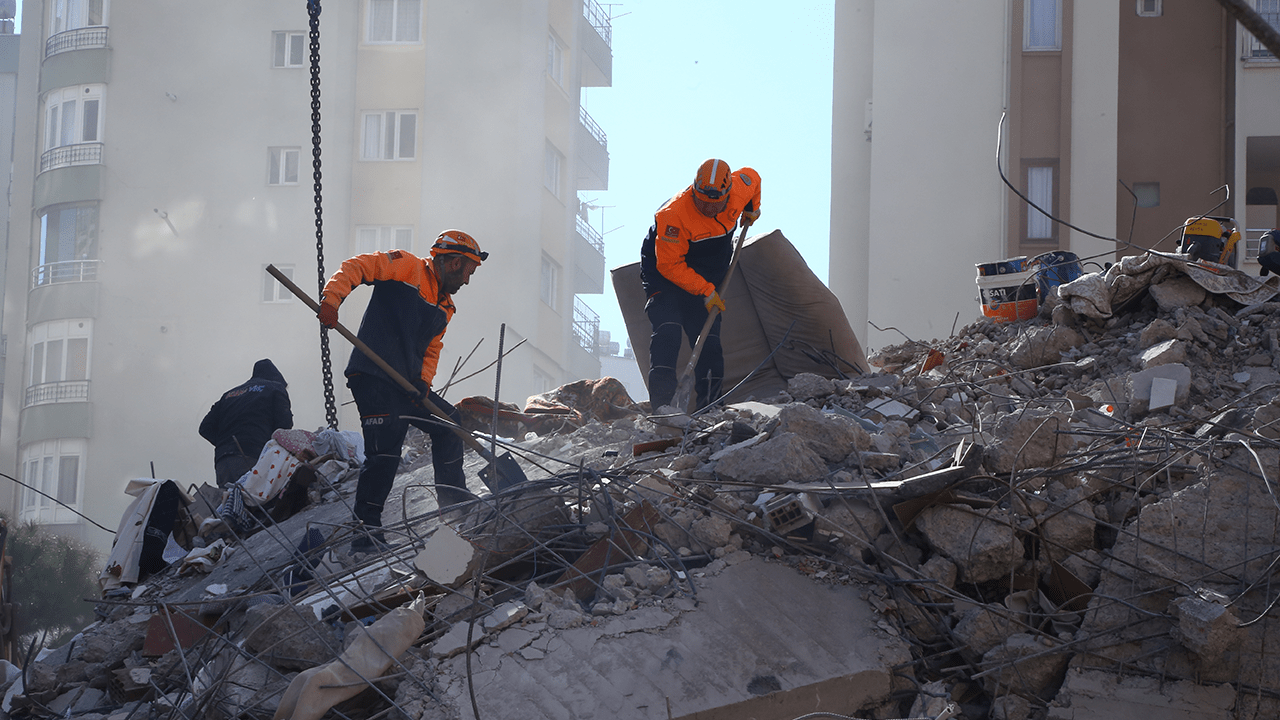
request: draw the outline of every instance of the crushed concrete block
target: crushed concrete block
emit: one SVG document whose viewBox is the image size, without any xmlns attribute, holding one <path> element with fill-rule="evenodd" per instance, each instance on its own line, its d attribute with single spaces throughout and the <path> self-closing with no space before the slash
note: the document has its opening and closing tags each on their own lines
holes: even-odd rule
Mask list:
<svg viewBox="0 0 1280 720">
<path fill-rule="evenodd" d="M 249 631 L 245 639 L 245 649 L 276 667 L 285 670 L 302 670 L 327 662 L 339 654 L 341 647 L 330 627 L 316 618 L 313 612 L 302 611 L 291 605 L 262 604 L 251 607 L 245 612 L 245 626 Z"/>
<path fill-rule="evenodd" d="M 1170 603 L 1169 612 L 1178 622 L 1175 635 L 1183 645 L 1196 654 L 1202 663 L 1216 663 L 1221 661 L 1223 656 L 1239 639 L 1241 633 L 1237 617 L 1227 605 L 1227 599 L 1216 593 L 1202 593 L 1201 595 L 1180 597 Z"/>
<path fill-rule="evenodd" d="M 980 657 L 1020 629 L 1020 625 L 1013 620 L 1012 614 L 1008 609 L 998 605 L 978 605 L 966 611 L 962 614 L 953 631 L 954 637 L 976 656 Z"/>
<path fill-rule="evenodd" d="M 1063 325 L 1049 325 L 1031 329 L 1018 337 L 1014 342 L 1009 355 L 1010 364 L 1019 369 L 1029 369 L 1060 362 L 1064 353 L 1084 343 L 1084 338 L 1073 328 Z"/>
<path fill-rule="evenodd" d="M 1143 328 L 1139 335 L 1139 347 L 1148 348 L 1160 342 L 1178 337 L 1178 330 L 1172 323 L 1162 318 L 1157 318 Z"/>
<path fill-rule="evenodd" d="M 527 616 L 529 611 L 527 606 L 519 602 L 507 602 L 497 608 L 490 614 L 484 617 L 483 623 L 486 633 L 491 633 L 503 630 Z"/>
<path fill-rule="evenodd" d="M 860 557 L 864 549 L 868 548 L 883 531 L 886 525 L 880 511 L 876 507 L 861 499 L 840 498 L 833 501 L 831 505 L 819 512 L 814 529 L 815 537 L 831 541 L 845 553 L 854 557 Z"/>
<path fill-rule="evenodd" d="M 1186 344 L 1177 339 L 1171 339 L 1156 344 L 1142 351 L 1138 357 L 1139 363 L 1144 369 L 1172 363 L 1185 363 L 1187 359 Z"/>
<path fill-rule="evenodd" d="M 1018 695 L 1005 695 L 996 698 L 992 703 L 992 720 L 1026 720 L 1030 715 L 1030 701 Z"/>
<path fill-rule="evenodd" d="M 787 381 L 787 392 L 798 400 L 806 400 L 814 398 L 824 398 L 836 392 L 835 385 L 832 380 L 813 373 L 799 373 Z"/>
<path fill-rule="evenodd" d="M 1087 489 L 1081 487 L 1065 489 L 1059 487 L 1052 493 L 1053 505 L 1037 513 L 1036 522 L 1042 538 L 1049 546 L 1041 549 L 1045 557 L 1059 558 L 1094 548 L 1095 542 L 1096 518 L 1092 504 L 1086 500 L 1089 493 Z"/>
<path fill-rule="evenodd" d="M 445 587 L 455 588 L 469 580 L 477 567 L 483 560 L 483 552 L 460 534 L 451 525 L 445 524 L 438 528 L 415 558 L 414 564 L 427 578 Z"/>
<path fill-rule="evenodd" d="M 792 433 L 781 433 L 755 446 L 729 454 L 718 461 L 714 470 L 717 474 L 735 481 L 766 485 L 784 484 L 788 482 L 807 482 L 825 475 L 828 467 L 805 439 Z"/>
<path fill-rule="evenodd" d="M 938 505 L 924 509 L 916 518 L 916 525 L 930 545 L 956 563 L 962 579 L 967 582 L 980 583 L 1008 575 L 1024 558 L 1024 548 L 1007 512 L 998 508 L 976 510 L 965 506 Z"/>
<path fill-rule="evenodd" d="M 1185 404 L 1189 398 L 1191 385 L 1191 371 L 1187 366 L 1179 363 L 1173 363 L 1154 366 L 1130 375 L 1128 379 L 1129 390 L 1130 412 L 1139 415 L 1145 415 L 1150 410 L 1151 389 L 1154 378 L 1164 378 L 1174 380 L 1177 384 L 1174 403 L 1180 405 Z"/>
<path fill-rule="evenodd" d="M 901 466 L 902 457 L 896 453 L 884 452 L 853 452 L 845 462 L 850 466 L 880 471 L 889 471 L 896 470 Z"/>
<path fill-rule="evenodd" d="M 806 404 L 792 403 L 783 407 L 779 415 L 779 433 L 793 433 L 805 439 L 814 451 L 827 462 L 834 463 L 844 459 L 852 449 L 868 449 L 870 438 L 867 432 L 855 422 L 841 415 L 823 412 Z"/>
<path fill-rule="evenodd" d="M 984 654 L 980 666 L 984 670 L 1000 668 L 982 678 L 988 691 L 995 695 L 1004 690 L 1027 696 L 1044 697 L 1050 690 L 1056 690 L 1072 654 L 1069 650 L 1052 651 L 1056 643 L 1048 639 L 1025 633 L 1019 633 L 1011 636 Z"/>
<path fill-rule="evenodd" d="M 472 624 L 464 621 L 455 623 L 448 631 L 434 642 L 430 648 L 430 658 L 448 658 L 466 649 L 475 647 L 483 641 L 486 636 L 483 626 L 479 623 Z M 467 638 L 469 629 L 471 634 L 471 641 L 468 645 Z"/>
<path fill-rule="evenodd" d="M 1164 281 L 1149 286 L 1149 292 L 1161 310 L 1169 312 L 1179 308 L 1198 305 L 1204 301 L 1207 291 L 1193 280 L 1185 275 L 1176 275 Z"/>
<path fill-rule="evenodd" d="M 1264 437 L 1275 439 L 1280 439 L 1280 405 L 1274 399 L 1271 403 L 1257 407 L 1253 415 L 1253 424 L 1254 432 Z"/>
<path fill-rule="evenodd" d="M 1165 677 L 1125 674 L 1071 667 L 1067 672 L 1063 685 L 1049 707 L 1045 720 L 1112 720 L 1116 718 L 1158 718 L 1162 720 L 1234 720 L 1236 691 L 1230 684 L 1199 684 L 1187 680 L 1178 681 Z"/>
<path fill-rule="evenodd" d="M 1073 443 L 1067 431 L 1071 428 L 1070 418 L 1066 414 L 1037 409 L 1031 409 L 1024 412 L 1009 415 L 999 419 L 992 433 L 997 440 L 986 447 L 983 458 L 984 465 L 994 474 L 1006 474 L 1015 470 L 1049 467 L 1067 455 Z"/>
</svg>

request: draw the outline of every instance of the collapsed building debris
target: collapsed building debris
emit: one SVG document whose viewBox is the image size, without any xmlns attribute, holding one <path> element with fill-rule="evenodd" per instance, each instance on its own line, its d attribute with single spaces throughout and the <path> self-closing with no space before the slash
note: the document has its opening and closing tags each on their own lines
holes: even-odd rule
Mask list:
<svg viewBox="0 0 1280 720">
<path fill-rule="evenodd" d="M 389 552 L 373 555 L 347 554 L 350 481 L 318 479 L 315 503 L 282 523 L 259 517 L 263 526 L 197 576 L 164 570 L 97 604 L 100 620 L 70 643 L 26 664 L 6 693 L 3 708 L 13 717 L 288 717 L 289 687 L 330 667 L 343 696 L 319 711 L 341 718 L 593 717 L 794 718 L 814 711 L 873 718 L 938 717 L 1069 720 L 1134 717 L 1155 710 L 1170 718 L 1271 718 L 1280 716 L 1280 653 L 1275 652 L 1280 506 L 1274 484 L 1280 474 L 1280 303 L 1241 301 L 1204 285 L 1175 262 L 1080 277 L 1023 323 L 975 322 L 943 341 L 901 343 L 870 356 L 875 373 L 795 374 L 782 391 L 707 410 L 679 429 L 655 423 L 610 390 L 608 419 L 588 411 L 591 400 L 572 399 L 573 419 L 539 433 L 513 415 L 512 450 L 525 458 L 532 481 L 477 500 L 443 522 L 416 448 L 409 452 L 387 509 Z M 371 632 L 388 617 L 418 612 L 406 649 Z M 469 459 L 468 482 L 477 490 L 479 459 Z M 374 658 L 368 667 L 351 660 L 355 651 Z"/>
</svg>

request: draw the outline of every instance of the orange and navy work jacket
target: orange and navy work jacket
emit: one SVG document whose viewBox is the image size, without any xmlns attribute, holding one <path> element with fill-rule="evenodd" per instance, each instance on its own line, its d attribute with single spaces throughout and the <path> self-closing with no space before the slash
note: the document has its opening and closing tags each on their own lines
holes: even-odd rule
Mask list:
<svg viewBox="0 0 1280 720">
<path fill-rule="evenodd" d="M 694 206 L 692 185 L 666 202 L 655 214 L 655 223 L 642 246 L 641 256 L 642 276 L 647 296 L 675 286 L 696 296 L 710 296 L 724 276 L 732 256 L 733 232 L 744 209 L 749 206 L 757 212 L 761 207 L 760 175 L 751 168 L 745 167 L 733 172 L 733 181 L 725 208 L 715 217 L 706 217 Z"/>
<path fill-rule="evenodd" d="M 323 299 L 340 304 L 359 284 L 372 285 L 373 291 L 356 335 L 390 366 L 425 393 L 431 387 L 443 345 L 442 338 L 455 309 L 450 295 L 439 295 L 439 280 L 429 261 L 402 250 L 358 255 L 345 261 L 324 286 Z M 344 375 L 369 374 L 395 383 L 359 349 L 354 349 Z"/>
</svg>

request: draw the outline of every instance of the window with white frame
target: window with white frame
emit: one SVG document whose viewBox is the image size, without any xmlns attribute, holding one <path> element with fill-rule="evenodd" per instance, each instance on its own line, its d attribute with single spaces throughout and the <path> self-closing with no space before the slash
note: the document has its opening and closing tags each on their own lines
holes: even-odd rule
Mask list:
<svg viewBox="0 0 1280 720">
<path fill-rule="evenodd" d="M 44 150 L 74 145 L 100 142 L 102 137 L 102 103 L 105 86 L 96 84 L 67 87 L 52 91 L 45 98 L 45 137 Z"/>
<path fill-rule="evenodd" d="M 371 43 L 418 43 L 420 38 L 421 14 L 422 0 L 368 0 L 366 23 L 366 42 Z"/>
<path fill-rule="evenodd" d="M 1024 0 L 1024 50 L 1033 51 L 1061 50 L 1061 36 L 1060 19 L 1061 5 L 1060 0 Z"/>
<path fill-rule="evenodd" d="M 412 227 L 406 226 L 357 226 L 356 249 L 357 254 L 384 252 L 394 249 L 399 249 L 412 251 Z"/>
<path fill-rule="evenodd" d="M 81 504 L 84 465 L 87 442 L 80 438 L 62 438 L 33 443 L 23 448 L 21 456 L 23 485 L 20 520 L 47 523 L 67 523 L 80 521 L 75 512 Z"/>
<path fill-rule="evenodd" d="M 544 393 L 554 389 L 556 386 L 554 380 L 549 373 L 534 364 L 533 369 L 533 394 L 539 394 Z"/>
<path fill-rule="evenodd" d="M 558 284 L 559 267 L 557 263 L 544 253 L 541 262 L 540 299 L 553 310 L 557 310 Z"/>
<path fill-rule="evenodd" d="M 416 125 L 417 113 L 410 111 L 390 110 L 363 112 L 361 156 L 361 160 L 413 160 L 416 155 Z"/>
<path fill-rule="evenodd" d="M 565 49 L 564 44 L 559 40 L 553 30 L 548 34 L 547 63 L 546 72 L 557 84 L 563 86 L 564 82 L 564 71 Z"/>
<path fill-rule="evenodd" d="M 1054 167 L 1049 165 L 1035 165 L 1027 167 L 1027 196 L 1036 207 L 1043 208 L 1044 213 L 1031 206 L 1027 206 L 1027 230 L 1026 239 L 1031 240 L 1046 240 L 1054 238 L 1054 224 L 1046 213 L 1052 214 L 1054 210 Z"/>
<path fill-rule="evenodd" d="M 50 35 L 70 30 L 86 27 L 102 26 L 106 24 L 106 0 L 53 0 L 49 3 L 50 11 Z"/>
<path fill-rule="evenodd" d="M 270 147 L 269 155 L 268 185 L 297 185 L 299 180 L 299 169 L 300 147 Z"/>
<path fill-rule="evenodd" d="M 1137 0 L 1137 15 L 1143 17 L 1156 17 L 1162 15 L 1162 0 Z"/>
<path fill-rule="evenodd" d="M 545 147 L 544 174 L 544 186 L 558 198 L 561 198 L 561 171 L 564 159 L 563 154 L 553 145 L 548 141 Z"/>
<path fill-rule="evenodd" d="M 273 68 L 296 68 L 303 67 L 306 61 L 306 33 L 300 32 L 275 31 L 273 35 Z"/>
<path fill-rule="evenodd" d="M 263 264 L 261 276 L 263 281 L 261 300 L 265 303 L 288 303 L 293 301 L 293 295 L 285 286 L 266 270 L 267 266 Z M 295 266 L 291 264 L 276 264 L 275 267 L 290 281 L 294 281 Z"/>
<path fill-rule="evenodd" d="M 41 211 L 39 218 L 39 245 L 36 269 L 33 274 L 33 287 L 56 283 L 92 280 L 96 278 L 97 245 L 98 237 L 98 202 L 89 202 L 51 206 Z"/>
<path fill-rule="evenodd" d="M 62 402 L 88 402 L 88 397 L 92 326 L 91 319 L 67 319 L 36 324 L 28 334 L 27 373 L 27 386 L 24 407 L 40 404 Z"/>
</svg>

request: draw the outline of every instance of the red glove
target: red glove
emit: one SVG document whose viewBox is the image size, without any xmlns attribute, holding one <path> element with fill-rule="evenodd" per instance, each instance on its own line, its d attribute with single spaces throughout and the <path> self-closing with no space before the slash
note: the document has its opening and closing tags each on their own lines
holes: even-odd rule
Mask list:
<svg viewBox="0 0 1280 720">
<path fill-rule="evenodd" d="M 334 328 L 338 323 L 338 307 L 327 302 L 321 302 L 317 316 L 321 324 L 327 328 Z"/>
</svg>

